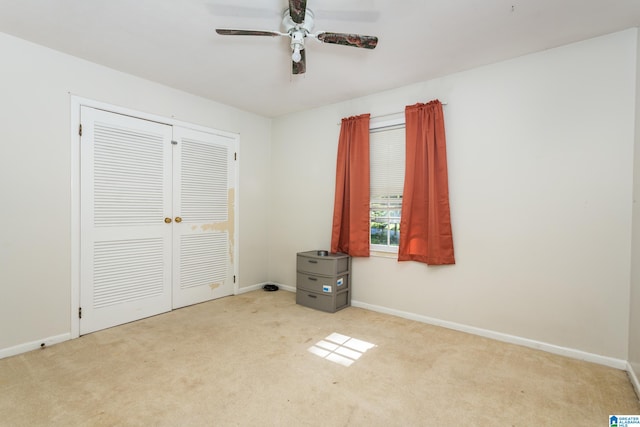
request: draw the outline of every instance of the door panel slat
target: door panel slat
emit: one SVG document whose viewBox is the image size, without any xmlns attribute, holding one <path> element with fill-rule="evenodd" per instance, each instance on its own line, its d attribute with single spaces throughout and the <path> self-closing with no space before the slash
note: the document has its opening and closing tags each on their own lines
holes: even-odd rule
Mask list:
<svg viewBox="0 0 640 427">
<path fill-rule="evenodd" d="M 165 171 L 163 167 L 165 139 L 162 134 L 144 133 L 135 130 L 116 127 L 108 123 L 96 122 L 94 133 L 94 195 L 95 223 L 97 227 L 120 226 L 129 224 L 154 223 L 162 219 L 165 204 L 164 175 Z M 145 195 L 144 200 L 136 196 Z"/>
<path fill-rule="evenodd" d="M 181 200 L 181 216 L 184 222 L 204 222 L 227 221 L 228 183 L 228 148 L 224 146 L 208 144 L 189 138 L 183 138 L 181 146 Z"/>
</svg>

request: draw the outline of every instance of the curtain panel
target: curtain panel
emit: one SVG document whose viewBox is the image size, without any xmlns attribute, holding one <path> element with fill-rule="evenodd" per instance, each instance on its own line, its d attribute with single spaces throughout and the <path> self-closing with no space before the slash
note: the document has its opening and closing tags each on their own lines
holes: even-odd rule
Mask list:
<svg viewBox="0 0 640 427">
<path fill-rule="evenodd" d="M 425 104 L 419 103 L 405 108 L 406 130 L 406 162 L 399 245 L 398 261 L 412 260 L 432 265 L 455 264 L 450 216 L 445 130 L 442 104 L 436 100 Z"/>
<path fill-rule="evenodd" d="M 340 252 L 355 256 L 369 257 L 369 205 L 370 195 L 369 180 L 370 176 L 369 161 L 369 131 L 370 113 L 342 119 L 338 147 L 335 195 L 331 247 L 331 252 Z"/>
</svg>

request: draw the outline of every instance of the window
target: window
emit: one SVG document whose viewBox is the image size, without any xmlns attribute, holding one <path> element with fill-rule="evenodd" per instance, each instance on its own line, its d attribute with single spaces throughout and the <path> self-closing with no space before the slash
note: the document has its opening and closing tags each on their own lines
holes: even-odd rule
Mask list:
<svg viewBox="0 0 640 427">
<path fill-rule="evenodd" d="M 398 121 L 372 126 L 370 130 L 370 246 L 372 251 L 393 252 L 398 252 L 405 166 L 405 130 L 404 121 Z"/>
</svg>

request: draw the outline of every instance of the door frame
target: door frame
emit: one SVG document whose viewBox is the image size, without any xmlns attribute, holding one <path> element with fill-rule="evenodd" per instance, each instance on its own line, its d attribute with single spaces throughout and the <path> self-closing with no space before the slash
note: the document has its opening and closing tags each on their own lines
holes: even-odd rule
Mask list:
<svg viewBox="0 0 640 427">
<path fill-rule="evenodd" d="M 234 146 L 233 150 L 238 153 L 240 138 L 239 134 L 206 127 L 170 118 L 143 112 L 74 95 L 70 95 L 71 165 L 71 213 L 70 217 L 71 235 L 71 280 L 70 299 L 71 339 L 78 338 L 80 334 L 80 321 L 79 317 L 80 299 L 80 259 L 81 255 L 80 236 L 80 138 L 79 131 L 81 106 L 98 109 L 173 126 L 178 126 L 232 138 Z M 233 269 L 235 278 L 233 290 L 234 295 L 238 295 L 239 285 L 239 198 L 239 158 L 235 162 L 234 233 L 235 238 L 233 260 L 234 260 Z"/>
</svg>

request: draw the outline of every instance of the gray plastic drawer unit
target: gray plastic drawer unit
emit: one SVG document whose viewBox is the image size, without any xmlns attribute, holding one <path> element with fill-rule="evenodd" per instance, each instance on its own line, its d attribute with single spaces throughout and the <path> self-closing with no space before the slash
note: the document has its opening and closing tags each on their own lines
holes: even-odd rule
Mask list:
<svg viewBox="0 0 640 427">
<path fill-rule="evenodd" d="M 351 285 L 350 280 L 351 258 L 348 254 L 336 253 L 323 254 L 323 251 L 309 251 L 297 253 L 297 261 L 296 302 L 301 305 L 328 312 L 334 312 L 343 308 L 350 306 Z"/>
<path fill-rule="evenodd" d="M 333 313 L 343 308 L 350 306 L 350 291 L 346 290 L 334 296 L 315 293 L 306 291 L 303 289 L 297 289 L 296 294 L 296 303 L 307 307 L 331 313 Z"/>
<path fill-rule="evenodd" d="M 329 294 L 337 293 L 341 291 L 349 289 L 349 274 L 347 273 L 335 276 L 326 276 L 314 275 L 307 273 L 297 272 L 297 288 L 319 293 L 331 293 Z"/>
<path fill-rule="evenodd" d="M 330 276 L 351 271 L 350 270 L 350 256 L 345 254 L 337 253 L 331 253 L 326 256 L 316 255 L 320 251 L 298 252 L 297 263 L 297 271 L 312 273 L 323 275 L 330 275 Z"/>
</svg>

